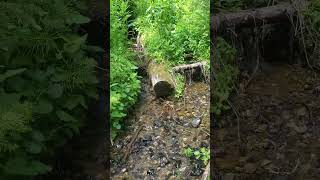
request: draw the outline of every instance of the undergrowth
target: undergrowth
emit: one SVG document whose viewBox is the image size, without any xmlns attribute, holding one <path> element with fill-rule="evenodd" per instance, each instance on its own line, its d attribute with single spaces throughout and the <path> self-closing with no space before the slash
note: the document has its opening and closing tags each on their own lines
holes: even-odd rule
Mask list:
<svg viewBox="0 0 320 180">
<path fill-rule="evenodd" d="M 213 70 L 214 76 L 213 81 L 212 98 L 211 111 L 217 116 L 221 115 L 223 111 L 230 109 L 228 102 L 229 97 L 236 86 L 235 85 L 239 71 L 235 63 L 236 50 L 230 45 L 222 38 L 218 37 L 216 42 L 216 46 L 215 50 L 216 50 L 215 60 L 213 66 Z"/>
<path fill-rule="evenodd" d="M 91 51 L 102 51 L 86 44 L 87 35 L 78 35 L 75 31 L 81 24 L 88 23 L 89 19 L 79 13 L 80 8 L 85 10 L 84 2 L 61 0 L 48 0 L 44 1 L 30 0 L 12 0 L 10 1 L 0 1 L 0 56 L 1 60 L 0 67 L 0 179 L 31 179 L 37 175 L 47 173 L 52 168 L 46 162 L 54 153 L 56 148 L 66 143 L 68 139 L 78 134 L 84 123 L 88 103 L 91 98 L 97 98 L 97 82 L 95 70 L 97 63 L 86 54 Z"/>
<path fill-rule="evenodd" d="M 320 56 L 320 18 L 319 20 L 320 14 L 320 0 L 313 0 L 308 4 L 307 9 L 305 9 L 303 13 L 302 11 L 303 19 L 298 19 L 303 22 L 301 27 L 299 27 L 301 30 L 301 34 L 300 32 L 302 44 L 302 49 L 305 49 L 306 56 L 308 63 L 308 65 L 319 70 L 320 70 L 320 60 L 319 62 Z"/>
<path fill-rule="evenodd" d="M 201 149 L 193 148 L 188 147 L 183 150 L 183 154 L 187 157 L 192 159 L 193 158 L 199 160 L 201 160 L 205 166 L 206 164 L 207 166 L 209 159 L 210 161 L 210 149 L 203 147 L 199 148 Z"/>
<path fill-rule="evenodd" d="M 210 51 L 209 44 L 210 40 L 209 35 L 209 24 L 210 4 L 209 0 L 200 1 L 196 0 L 176 0 L 172 1 L 168 0 L 159 0 L 155 1 L 143 0 L 134 1 L 135 7 L 135 16 L 137 17 L 134 23 L 136 29 L 140 35 L 140 41 L 144 48 L 146 54 L 152 58 L 155 62 L 163 64 L 169 69 L 174 66 L 180 64 L 186 64 L 194 62 L 203 61 L 207 61 L 206 69 L 209 69 L 209 49 Z M 177 98 L 181 97 L 183 91 L 178 83 L 175 94 Z M 176 80 L 179 82 L 181 78 Z"/>
<path fill-rule="evenodd" d="M 145 53 L 152 57 L 156 62 L 165 64 L 169 67 L 179 64 L 185 64 L 194 61 L 205 61 L 209 62 L 209 44 L 210 40 L 209 35 L 209 10 L 210 12 L 209 0 L 200 1 L 196 0 L 173 0 L 175 1 L 163 0 L 152 1 L 146 0 L 137 0 L 135 3 L 137 18 L 135 22 L 135 26 L 137 30 L 141 35 L 141 40 L 145 50 Z"/>
<path fill-rule="evenodd" d="M 123 126 L 123 119 L 127 114 L 128 108 L 136 102 L 137 98 L 140 88 L 140 82 L 137 75 L 136 70 L 137 68 L 133 62 L 133 53 L 129 49 L 130 44 L 128 38 L 128 18 L 130 17 L 130 13 L 128 10 L 128 1 L 116 0 L 111 0 L 111 8 L 110 17 L 111 25 L 110 29 L 111 31 L 110 48 L 111 56 L 110 65 L 111 69 L 110 74 L 110 106 L 111 118 L 110 122 L 111 130 L 111 136 L 113 140 L 116 137 L 118 132 Z"/>
</svg>

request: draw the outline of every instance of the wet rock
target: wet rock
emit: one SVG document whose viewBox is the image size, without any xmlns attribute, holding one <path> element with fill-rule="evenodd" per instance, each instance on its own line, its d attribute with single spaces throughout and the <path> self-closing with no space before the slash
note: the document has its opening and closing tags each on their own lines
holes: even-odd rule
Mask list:
<svg viewBox="0 0 320 180">
<path fill-rule="evenodd" d="M 154 126 L 157 128 L 159 128 L 163 126 L 162 121 L 158 119 L 157 118 L 154 122 Z"/>
<path fill-rule="evenodd" d="M 197 162 L 193 163 L 193 164 L 190 174 L 192 176 L 200 176 L 203 172 L 201 165 L 198 163 Z"/>
<path fill-rule="evenodd" d="M 222 180 L 234 180 L 235 176 L 235 174 L 231 173 L 226 173 L 222 178 Z"/>
<path fill-rule="evenodd" d="M 307 109 L 304 107 L 302 107 L 296 110 L 296 114 L 299 116 L 305 116 L 307 113 Z"/>
<path fill-rule="evenodd" d="M 307 131 L 307 127 L 303 124 L 301 126 L 297 126 L 295 122 L 292 121 L 288 123 L 287 126 L 291 128 L 297 132 L 299 133 L 303 133 Z"/>
<path fill-rule="evenodd" d="M 121 173 L 123 173 L 127 171 L 126 167 L 125 169 L 124 167 L 121 171 Z"/>
<path fill-rule="evenodd" d="M 253 163 L 247 163 L 244 167 L 244 169 L 246 173 L 250 173 L 250 174 L 255 172 L 257 168 L 257 165 Z"/>
<path fill-rule="evenodd" d="M 147 175 L 151 176 L 155 175 L 155 169 L 151 169 L 147 170 Z"/>
<path fill-rule="evenodd" d="M 122 149 L 123 145 L 123 143 L 119 143 L 121 142 L 118 143 L 115 145 L 116 149 Z"/>
<path fill-rule="evenodd" d="M 247 109 L 245 112 L 246 117 L 252 117 L 253 115 L 253 110 L 251 109 Z"/>
<path fill-rule="evenodd" d="M 189 127 L 190 126 L 190 122 L 188 121 L 184 121 L 183 124 L 184 127 Z"/>
<path fill-rule="evenodd" d="M 202 120 L 198 117 L 196 117 L 192 119 L 192 127 L 196 128 L 200 125 L 201 121 Z"/>
<path fill-rule="evenodd" d="M 266 160 L 262 160 L 262 162 L 260 164 L 262 167 L 267 165 L 271 163 L 272 161 L 265 159 Z"/>
<path fill-rule="evenodd" d="M 160 167 L 165 167 L 169 162 L 169 161 L 164 154 L 160 153 L 159 155 Z"/>
</svg>

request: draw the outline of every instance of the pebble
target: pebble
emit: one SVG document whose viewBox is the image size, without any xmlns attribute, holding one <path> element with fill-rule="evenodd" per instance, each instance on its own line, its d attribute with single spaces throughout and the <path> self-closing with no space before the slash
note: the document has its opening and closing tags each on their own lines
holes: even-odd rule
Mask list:
<svg viewBox="0 0 320 180">
<path fill-rule="evenodd" d="M 124 168 L 120 171 L 123 173 L 127 171 L 127 170 L 128 169 Z"/>
<path fill-rule="evenodd" d="M 164 156 L 160 157 L 160 167 L 164 167 L 165 166 L 169 163 L 168 159 Z"/>
<path fill-rule="evenodd" d="M 201 119 L 198 117 L 196 117 L 192 119 L 192 125 L 195 129 L 196 128 L 200 125 L 201 122 Z"/>
<path fill-rule="evenodd" d="M 150 169 L 148 170 L 147 171 L 147 175 L 154 175 L 155 174 L 155 170 L 154 169 Z"/>
<path fill-rule="evenodd" d="M 162 122 L 158 119 L 154 121 L 154 126 L 157 128 L 162 127 Z"/>
</svg>

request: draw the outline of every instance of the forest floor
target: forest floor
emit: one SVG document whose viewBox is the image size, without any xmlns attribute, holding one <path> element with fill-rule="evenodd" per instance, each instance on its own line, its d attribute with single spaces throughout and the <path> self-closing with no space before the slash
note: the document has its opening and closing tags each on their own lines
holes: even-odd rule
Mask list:
<svg viewBox="0 0 320 180">
<path fill-rule="evenodd" d="M 272 63 L 267 62 L 261 65 L 261 71 L 257 73 L 246 90 L 237 94 L 232 99 L 234 110 L 225 113 L 219 121 L 227 123 L 219 127 L 217 126 L 213 129 L 214 155 L 213 178 L 225 180 L 298 180 L 302 179 L 315 180 L 320 178 L 320 104 L 319 89 L 317 87 L 320 83 L 320 77 L 317 77 L 315 73 L 298 65 L 290 65 L 286 63 Z M 240 78 L 240 82 L 244 84 L 244 78 Z"/>
<path fill-rule="evenodd" d="M 183 155 L 183 149 L 188 146 L 193 147 L 205 147 L 209 148 L 209 135 L 210 131 L 209 112 L 209 84 L 204 82 L 192 82 L 186 86 L 184 96 L 178 100 L 173 98 L 157 99 L 152 93 L 150 82 L 148 78 L 144 77 L 141 81 L 142 88 L 139 101 L 134 109 L 134 111 L 125 122 L 127 127 L 122 135 L 115 140 L 112 150 L 111 157 L 112 161 L 111 173 L 112 179 L 171 179 L 176 179 L 179 177 L 191 179 L 199 179 L 204 171 L 205 166 L 201 160 L 191 160 Z M 139 129 L 141 130 L 133 142 L 131 151 L 127 159 L 124 159 L 124 155 L 129 152 L 128 149 L 130 143 Z"/>
</svg>

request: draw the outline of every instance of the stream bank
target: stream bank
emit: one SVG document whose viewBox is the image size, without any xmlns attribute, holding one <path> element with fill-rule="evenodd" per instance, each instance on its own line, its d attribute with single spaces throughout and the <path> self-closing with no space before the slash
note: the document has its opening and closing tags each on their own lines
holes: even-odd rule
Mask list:
<svg viewBox="0 0 320 180">
<path fill-rule="evenodd" d="M 234 109 L 227 112 L 218 120 L 225 123 L 218 128 L 219 122 L 214 122 L 213 145 L 214 163 L 213 170 L 215 179 L 230 180 L 251 180 L 255 179 L 268 180 L 279 180 L 318 179 L 320 176 L 320 135 L 319 130 L 320 122 L 320 104 L 319 89 L 320 77 L 314 72 L 298 64 L 291 64 L 281 61 L 265 62 L 261 63 L 261 68 L 245 91 L 240 92 L 231 99 Z M 240 77 L 240 84 L 246 81 L 246 77 Z"/>
</svg>

